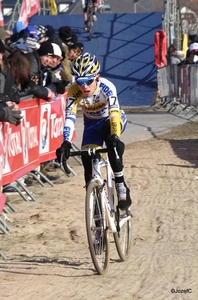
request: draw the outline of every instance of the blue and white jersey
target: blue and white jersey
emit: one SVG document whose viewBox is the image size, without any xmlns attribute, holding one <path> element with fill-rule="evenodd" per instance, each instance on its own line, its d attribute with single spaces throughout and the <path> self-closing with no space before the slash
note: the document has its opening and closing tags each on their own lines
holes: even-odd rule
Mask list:
<svg viewBox="0 0 198 300">
<path fill-rule="evenodd" d="M 86 120 L 96 120 L 105 119 L 109 118 L 111 126 L 111 133 L 120 136 L 120 132 L 116 123 L 122 123 L 121 116 L 120 106 L 118 101 L 117 92 L 116 88 L 114 84 L 108 80 L 104 78 L 99 78 L 96 88 L 93 95 L 87 97 L 83 97 L 83 93 L 79 88 L 77 84 L 73 84 L 68 91 L 68 95 L 66 104 L 65 121 L 63 133 L 64 140 L 72 141 L 72 138 L 75 127 L 76 115 L 77 110 L 77 106 L 80 106 L 83 112 L 84 116 L 84 123 Z"/>
</svg>

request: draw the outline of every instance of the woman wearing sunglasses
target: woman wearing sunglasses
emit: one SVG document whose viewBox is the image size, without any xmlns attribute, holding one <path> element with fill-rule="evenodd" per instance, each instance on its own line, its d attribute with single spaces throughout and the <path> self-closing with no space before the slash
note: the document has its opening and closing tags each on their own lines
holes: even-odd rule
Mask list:
<svg viewBox="0 0 198 300">
<path fill-rule="evenodd" d="M 120 106 L 118 100 L 116 88 L 113 83 L 99 75 L 100 67 L 99 61 L 96 56 L 86 53 L 76 58 L 72 63 L 72 71 L 75 78 L 75 83 L 68 89 L 68 96 L 66 104 L 65 125 L 64 123 L 63 137 L 64 141 L 59 149 L 57 149 L 57 156 L 58 160 L 63 152 L 68 159 L 70 153 L 72 136 L 75 129 L 77 106 L 79 105 L 83 111 L 84 123 L 84 129 L 82 141 L 82 149 L 102 147 L 104 142 L 111 152 L 109 155 L 109 160 L 115 176 L 116 189 L 118 196 L 120 209 L 127 209 L 131 204 L 130 191 L 126 184 L 124 179 L 122 159 L 124 151 L 124 144 L 120 139 L 121 133 L 125 130 L 127 121 L 124 111 L 120 110 Z M 92 176 L 91 158 L 83 156 L 82 159 L 86 184 L 88 183 Z M 120 158 L 120 160 L 117 159 L 113 147 L 116 147 Z"/>
</svg>

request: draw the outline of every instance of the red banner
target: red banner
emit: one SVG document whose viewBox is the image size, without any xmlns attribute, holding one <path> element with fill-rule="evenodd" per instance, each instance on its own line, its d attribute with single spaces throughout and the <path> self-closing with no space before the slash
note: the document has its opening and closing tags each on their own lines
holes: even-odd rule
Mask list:
<svg viewBox="0 0 198 300">
<path fill-rule="evenodd" d="M 42 100 L 41 99 L 40 108 L 40 131 L 39 135 L 40 139 L 39 146 L 40 144 L 39 152 L 40 162 L 44 162 L 55 158 L 55 152 L 58 147 L 59 147 L 63 140 L 64 113 L 65 109 L 65 95 L 59 98 L 59 99 L 55 101 L 50 103 L 46 103 L 46 101 Z"/>
<path fill-rule="evenodd" d="M 3 139 L 2 128 L 2 124 L 4 123 L 0 123 L 0 213 L 1 213 L 5 204 L 6 198 L 4 194 L 2 194 L 2 184 L 3 186 L 2 182 L 3 172 L 4 156 L 3 143 L 4 145 Z"/>
<path fill-rule="evenodd" d="M 18 127 L 6 122 L 1 123 L 2 125 L 0 144 L 0 160 L 2 167 L 0 166 L 2 174 L 3 174 L 1 186 L 12 182 L 38 167 L 41 162 L 43 162 L 54 159 L 56 157 L 55 152 L 62 142 L 63 138 L 64 114 L 66 97 L 67 93 L 63 94 L 56 100 L 51 102 L 47 102 L 43 100 L 35 99 L 22 100 L 19 105 L 22 112 L 23 118 L 21 123 Z"/>
<path fill-rule="evenodd" d="M 21 10 L 19 18 L 19 21 L 22 21 L 27 27 L 28 25 L 28 18 L 29 18 L 36 14 L 40 9 L 40 1 L 38 0 L 23 0 L 22 3 Z"/>
<path fill-rule="evenodd" d="M 2 2 L 1 4 L 2 0 L 0 0 L 0 26 L 4 26 L 4 20 L 2 10 Z"/>
<path fill-rule="evenodd" d="M 165 31 L 161 30 L 159 30 L 155 33 L 154 42 L 154 49 L 155 63 L 157 67 L 164 67 L 162 66 L 166 65 L 166 53 L 167 49 L 166 42 L 166 35 Z"/>
</svg>

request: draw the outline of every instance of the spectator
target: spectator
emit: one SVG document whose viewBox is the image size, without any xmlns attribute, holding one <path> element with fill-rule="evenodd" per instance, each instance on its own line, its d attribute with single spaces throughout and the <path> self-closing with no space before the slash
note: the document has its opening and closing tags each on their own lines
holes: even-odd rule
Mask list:
<svg viewBox="0 0 198 300">
<path fill-rule="evenodd" d="M 64 27 L 60 27 L 59 30 L 59 36 L 62 41 L 62 43 L 63 43 L 67 46 L 71 45 L 72 43 L 72 29 L 68 26 L 62 26 Z"/>
<path fill-rule="evenodd" d="M 19 21 L 17 22 L 15 22 L 13 29 L 13 34 L 18 34 L 19 33 L 26 28 L 26 26 L 23 22 Z"/>
<path fill-rule="evenodd" d="M 15 90 L 15 94 L 16 93 L 20 95 L 20 91 L 22 90 L 23 86 L 29 79 L 30 65 L 28 60 L 26 56 L 22 51 L 18 50 L 16 50 L 7 57 L 7 63 L 10 69 L 11 69 L 12 75 L 14 79 L 13 90 Z"/>
<path fill-rule="evenodd" d="M 33 26 L 37 29 L 38 40 L 36 41 L 40 44 L 45 41 L 47 40 L 47 34 L 46 36 L 47 31 L 46 27 L 41 25 L 37 25 Z"/>
<path fill-rule="evenodd" d="M 192 43 L 197 42 L 198 42 L 197 32 L 193 30 L 190 30 L 188 33 L 188 48 L 186 53 L 186 57 L 189 57 L 190 53 L 189 51 L 189 47 Z"/>
<path fill-rule="evenodd" d="M 71 61 L 72 61 L 78 57 L 78 56 L 82 55 L 84 49 L 84 45 L 81 43 L 76 43 L 72 45 L 69 48 L 69 54 L 68 56 Z"/>
<path fill-rule="evenodd" d="M 72 37 L 70 43 L 68 45 L 69 47 L 77 43 L 78 42 L 78 38 L 77 35 L 72 32 Z"/>
<path fill-rule="evenodd" d="M 183 51 L 178 51 L 176 47 L 172 44 L 168 47 L 167 54 L 167 64 L 171 65 L 176 64 L 178 64 L 182 62 L 185 58 Z"/>
<path fill-rule="evenodd" d="M 0 108 L 0 122 L 8 122 L 17 126 L 18 125 L 22 122 L 21 121 L 22 117 L 20 109 L 15 109 L 14 105 L 10 106 L 6 106 L 2 108 Z"/>
<path fill-rule="evenodd" d="M 28 26 L 23 30 L 22 30 L 18 33 L 14 34 L 9 38 L 11 39 L 7 39 L 7 42 L 6 42 L 9 47 L 14 50 L 21 50 L 26 53 L 28 52 L 32 52 L 32 51 L 37 49 L 41 46 L 40 45 L 38 42 L 39 38 L 37 29 L 33 26 Z"/>
<path fill-rule="evenodd" d="M 19 50 L 12 53 L 6 58 L 4 55 L 5 51 L 5 47 L 2 41 L 0 41 L 0 96 L 1 102 L 7 103 L 5 102 L 10 101 L 17 103 L 19 103 L 20 99 L 20 93 L 19 89 L 20 89 L 22 84 L 28 80 L 28 76 L 30 67 L 29 62 L 26 57 L 24 53 Z"/>
<path fill-rule="evenodd" d="M 51 25 L 47 25 L 45 26 L 46 30 L 46 35 L 48 39 L 56 34 L 55 31 L 55 30 Z"/>
<path fill-rule="evenodd" d="M 35 97 L 41 98 L 45 100 L 53 100 L 54 96 L 55 96 L 53 92 L 45 87 L 43 86 L 45 85 L 44 80 L 44 74 L 47 70 L 47 68 L 49 65 L 50 61 L 52 61 L 53 52 L 53 48 L 52 44 L 48 41 L 44 41 L 46 42 L 43 42 L 38 50 L 29 53 L 25 53 L 29 61 L 30 65 L 30 72 L 29 76 L 30 80 L 27 84 L 26 88 L 24 92 L 24 96 L 32 93 Z"/>
<path fill-rule="evenodd" d="M 58 47 L 60 47 L 62 51 L 62 56 L 64 60 L 65 56 L 65 52 L 63 48 L 63 44 L 61 39 L 55 32 L 54 28 L 52 26 L 48 25 L 46 25 L 45 28 L 47 29 L 46 34 L 47 40 L 51 42 L 51 43 L 55 43 L 56 44 L 60 46 Z"/>
<path fill-rule="evenodd" d="M 7 35 L 5 30 L 4 27 L 0 26 L 0 39 L 3 43 L 5 47 L 5 51 L 4 56 L 7 56 L 11 53 L 11 49 L 6 45 Z"/>
<path fill-rule="evenodd" d="M 69 46 L 71 45 L 72 35 L 72 31 L 70 27 L 69 26 L 59 27 L 59 36 L 62 41 L 62 44 L 65 55 L 65 57 L 62 62 L 62 69 L 60 74 L 61 74 L 62 79 L 66 81 L 68 84 L 72 82 L 71 64 L 71 60 L 69 58 Z"/>
<path fill-rule="evenodd" d="M 61 94 L 65 93 L 66 85 L 67 87 L 67 82 L 63 81 L 60 75 L 61 68 L 62 54 L 61 48 L 57 44 L 53 43 L 52 44 L 54 50 L 53 52 L 54 54 L 52 58 L 52 62 L 51 60 L 49 64 L 50 69 L 47 71 L 46 84 L 50 89 L 54 91 L 55 94 Z"/>
<path fill-rule="evenodd" d="M 13 90 L 14 80 L 14 75 L 13 77 L 14 72 L 12 73 L 10 68 L 5 63 L 3 60 L 5 52 L 5 46 L 1 40 L 0 41 L 0 122 L 1 122 L 5 121 L 15 125 L 19 125 L 21 121 L 22 115 L 21 117 L 21 112 L 16 104 L 9 100 L 17 100 L 14 96 Z M 18 101 L 19 97 L 17 97 Z"/>
<path fill-rule="evenodd" d="M 189 48 L 188 55 L 185 60 L 184 63 L 185 64 L 198 64 L 198 42 L 193 42 L 195 43 L 190 44 Z"/>
<path fill-rule="evenodd" d="M 193 42 L 197 40 L 197 32 L 194 30 L 190 30 L 188 33 L 188 41 L 189 45 Z"/>
</svg>

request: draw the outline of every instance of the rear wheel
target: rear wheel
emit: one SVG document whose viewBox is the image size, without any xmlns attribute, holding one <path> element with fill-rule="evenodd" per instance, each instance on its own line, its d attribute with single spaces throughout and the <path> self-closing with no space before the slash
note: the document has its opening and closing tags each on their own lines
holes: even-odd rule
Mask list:
<svg viewBox="0 0 198 300">
<path fill-rule="evenodd" d="M 86 197 L 85 213 L 86 221 L 86 228 L 89 247 L 90 252 L 93 264 L 98 274 L 101 275 L 105 274 L 108 271 L 110 255 L 109 242 L 109 233 L 107 219 L 106 220 L 106 228 L 104 225 L 104 221 L 102 212 L 101 207 L 101 194 L 95 181 L 89 183 L 87 190 Z"/>
</svg>

